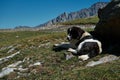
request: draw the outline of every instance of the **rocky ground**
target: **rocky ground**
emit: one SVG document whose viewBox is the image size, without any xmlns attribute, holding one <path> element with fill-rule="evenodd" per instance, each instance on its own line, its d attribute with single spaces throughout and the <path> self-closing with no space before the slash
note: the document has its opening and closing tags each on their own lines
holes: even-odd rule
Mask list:
<svg viewBox="0 0 120 80">
<path fill-rule="evenodd" d="M 51 80 L 74 79 L 85 79 L 94 80 L 92 79 L 98 80 L 98 79 L 102 80 L 106 79 L 107 80 L 118 80 L 120 79 L 119 74 L 120 74 L 120 70 L 119 64 L 120 66 L 120 61 L 119 56 L 112 55 L 108 54 L 109 53 L 99 55 L 93 58 L 86 61 L 82 62 L 76 57 L 74 57 L 69 53 L 66 50 L 58 51 L 57 52 L 53 50 L 53 46 L 55 43 L 59 43 L 63 41 L 67 41 L 66 38 L 66 32 L 62 31 L 63 32 L 52 32 L 48 30 L 46 31 L 34 31 L 10 32 L 1 32 L 0 37 L 1 35 L 0 41 L 1 39 L 0 46 L 0 79 L 5 80 L 9 80 L 13 79 L 20 80 L 29 80 L 27 79 L 36 80 L 34 79 L 41 80 L 45 79 Z"/>
</svg>

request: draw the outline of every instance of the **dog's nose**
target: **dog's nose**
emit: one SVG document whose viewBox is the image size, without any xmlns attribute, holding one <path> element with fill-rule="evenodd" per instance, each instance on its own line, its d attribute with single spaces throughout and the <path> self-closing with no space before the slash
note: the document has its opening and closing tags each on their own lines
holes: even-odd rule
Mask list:
<svg viewBox="0 0 120 80">
<path fill-rule="evenodd" d="M 67 39 L 68 40 L 69 40 L 68 36 Z"/>
</svg>

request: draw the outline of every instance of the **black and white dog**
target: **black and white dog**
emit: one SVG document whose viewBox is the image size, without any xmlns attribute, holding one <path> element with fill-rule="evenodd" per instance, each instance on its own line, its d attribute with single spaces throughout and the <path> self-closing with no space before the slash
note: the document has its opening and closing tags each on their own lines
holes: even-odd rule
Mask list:
<svg viewBox="0 0 120 80">
<path fill-rule="evenodd" d="M 67 35 L 68 33 L 67 38 L 70 43 L 55 44 L 55 46 L 59 46 L 64 48 L 68 48 L 68 51 L 72 53 L 73 55 L 77 55 L 79 59 L 83 60 L 83 61 L 93 57 L 96 56 L 102 52 L 102 46 L 101 42 L 95 39 L 93 39 L 92 35 L 89 33 L 85 31 L 78 27 L 70 27 L 72 28 L 68 28 Z"/>
<path fill-rule="evenodd" d="M 78 55 L 78 58 L 83 60 L 83 61 L 95 56 L 96 56 L 102 52 L 102 45 L 100 41 L 93 39 L 92 35 L 89 33 L 85 31 L 80 28 L 76 27 L 72 27 L 70 28 L 69 28 L 67 32 L 68 34 L 67 38 L 70 42 L 71 45 L 72 43 L 72 47 L 73 45 L 75 49 L 71 48 L 68 49 L 68 51 L 73 53 L 74 55 Z"/>
</svg>

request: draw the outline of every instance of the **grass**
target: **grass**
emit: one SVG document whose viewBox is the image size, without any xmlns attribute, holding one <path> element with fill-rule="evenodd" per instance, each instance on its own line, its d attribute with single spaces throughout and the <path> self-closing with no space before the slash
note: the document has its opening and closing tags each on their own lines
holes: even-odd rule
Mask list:
<svg viewBox="0 0 120 80">
<path fill-rule="evenodd" d="M 89 24 L 96 24 L 98 21 L 99 20 L 97 16 L 93 17 L 87 18 L 77 19 L 74 20 L 61 23 L 59 24 L 66 25 L 77 25 L 84 24 L 82 25 Z"/>
<path fill-rule="evenodd" d="M 64 53 L 68 53 L 65 50 L 57 52 L 53 51 L 53 44 L 63 42 L 61 41 L 66 41 L 66 32 L 62 32 L 38 31 L 30 31 L 24 32 L 26 31 L 23 31 L 19 32 L 1 32 L 0 35 L 0 49 L 3 47 L 7 46 L 11 46 L 11 45 L 15 46 L 19 44 L 22 45 L 15 49 L 13 53 L 9 53 L 9 54 L 6 52 L 10 49 L 1 50 L 0 53 L 0 57 L 4 57 L 11 54 L 12 54 L 17 51 L 21 51 L 22 52 L 9 60 L 10 61 L 5 62 L 0 66 L 0 70 L 8 65 L 20 60 L 22 60 L 26 58 L 29 58 L 29 60 L 21 64 L 23 68 L 29 68 L 29 70 L 25 72 L 21 72 L 20 71 L 21 75 L 18 74 L 18 71 L 13 72 L 6 76 L 0 79 L 5 80 L 15 79 L 16 80 L 120 80 L 120 60 L 115 61 L 103 64 L 93 67 L 86 68 L 85 66 L 88 62 L 93 60 L 97 60 L 101 57 L 107 55 L 107 54 L 98 55 L 98 56 L 91 59 L 88 60 L 90 61 L 81 62 L 80 63 L 76 56 L 71 59 L 66 61 L 65 57 Z M 30 66 L 29 65 L 34 63 L 39 61 L 43 64 L 40 66 L 28 67 Z M 17 39 L 16 36 L 19 36 Z"/>
</svg>

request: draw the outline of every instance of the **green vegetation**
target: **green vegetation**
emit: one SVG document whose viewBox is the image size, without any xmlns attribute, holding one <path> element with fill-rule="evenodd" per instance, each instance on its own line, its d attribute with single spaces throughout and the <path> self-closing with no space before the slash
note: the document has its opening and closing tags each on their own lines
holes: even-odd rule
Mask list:
<svg viewBox="0 0 120 80">
<path fill-rule="evenodd" d="M 120 60 L 115 61 L 108 63 L 103 64 L 93 67 L 86 68 L 85 66 L 88 62 L 93 60 L 97 60 L 101 57 L 107 55 L 107 54 L 98 55 L 97 57 L 93 58 L 88 61 L 83 62 L 79 62 L 78 58 L 76 57 L 71 58 L 73 59 L 67 60 L 65 59 L 65 55 L 63 54 L 67 53 L 65 50 L 57 52 L 56 52 L 52 50 L 53 46 L 53 44 L 63 42 L 61 41 L 66 41 L 66 32 L 60 32 L 42 31 L 23 31 L 19 32 L 1 32 L 0 35 L 0 58 L 10 55 L 17 51 L 20 51 L 20 54 L 17 55 L 12 58 L 8 61 L 4 62 L 5 63 L 0 64 L 0 70 L 10 64 L 14 63 L 18 61 L 21 61 L 26 58 L 30 58 L 28 60 L 24 62 L 17 66 L 23 65 L 21 66 L 24 68 L 29 68 L 27 71 L 23 72 L 15 71 L 6 76 L 1 79 L 4 80 L 14 80 L 12 79 L 19 80 L 120 80 Z M 2 48 L 7 46 L 11 46 L 11 45 L 14 47 L 18 45 L 22 45 L 17 47 L 16 47 L 14 51 L 10 53 L 7 53 L 9 49 L 3 49 L 2 51 Z M 39 61 L 43 64 L 39 66 L 29 67 L 29 65 Z"/>
<path fill-rule="evenodd" d="M 82 25 L 87 24 L 96 24 L 98 21 L 99 20 L 98 17 L 94 16 L 96 17 L 86 18 L 78 19 L 74 20 L 61 23 L 59 24 L 68 25 L 77 25 L 84 24 Z"/>
</svg>

